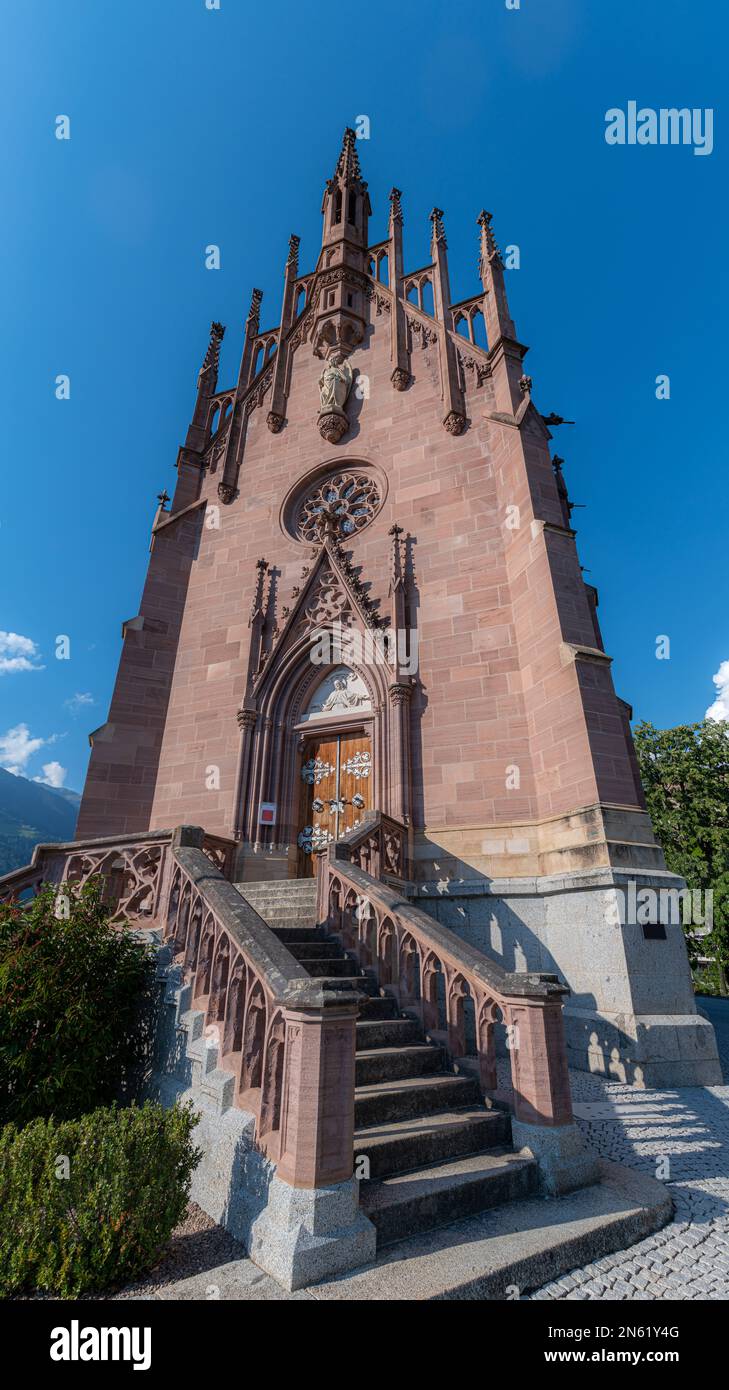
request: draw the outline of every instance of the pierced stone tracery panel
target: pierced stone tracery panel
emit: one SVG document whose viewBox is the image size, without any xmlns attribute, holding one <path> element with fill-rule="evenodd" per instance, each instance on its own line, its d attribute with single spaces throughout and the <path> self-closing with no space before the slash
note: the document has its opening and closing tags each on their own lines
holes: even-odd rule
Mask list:
<svg viewBox="0 0 729 1390">
<path fill-rule="evenodd" d="M 371 522 L 380 510 L 382 499 L 380 489 L 375 478 L 364 473 L 346 471 L 326 478 L 313 489 L 301 502 L 297 519 L 297 530 L 301 539 L 315 543 L 319 538 L 319 519 L 323 511 L 334 512 L 338 518 L 340 533 L 345 537 L 355 535 Z"/>
</svg>

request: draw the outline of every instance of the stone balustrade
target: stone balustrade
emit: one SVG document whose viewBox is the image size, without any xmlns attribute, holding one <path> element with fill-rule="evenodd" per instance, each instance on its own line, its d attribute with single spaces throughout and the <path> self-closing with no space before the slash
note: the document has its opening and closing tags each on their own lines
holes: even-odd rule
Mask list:
<svg viewBox="0 0 729 1390">
<path fill-rule="evenodd" d="M 161 927 L 191 992 L 190 1007 L 204 1015 L 204 1034 L 216 1041 L 220 1066 L 234 1075 L 234 1104 L 255 1115 L 257 1148 L 277 1165 L 277 1177 L 297 1188 L 320 1188 L 350 1179 L 353 1163 L 355 1028 L 360 995 L 304 975 L 300 964 L 220 870 L 232 871 L 235 845 L 189 826 L 167 831 L 36 847 L 31 865 L 0 878 L 0 901 L 34 894 L 42 882 L 80 885 L 100 874 L 114 922 Z M 509 973 L 407 901 L 401 890 L 407 879 L 407 829 L 391 818 L 372 812 L 358 828 L 318 857 L 318 922 L 341 936 L 347 952 L 445 1047 L 458 1066 L 476 1069 L 484 1095 L 510 1103 L 516 1120 L 534 1126 L 569 1126 L 572 1115 L 562 1020 L 562 1002 L 567 990 L 552 974 Z M 511 1092 L 499 1092 L 496 1064 L 496 1029 L 505 1026 L 511 1069 Z"/>
<path fill-rule="evenodd" d="M 371 812 L 367 822 L 318 856 L 317 920 L 330 931 L 341 934 L 345 950 L 377 978 L 378 985 L 396 998 L 401 1009 L 418 1017 L 427 1033 L 445 1046 L 452 1059 L 465 1068 L 476 1066 L 483 1094 L 509 1103 L 517 1120 L 532 1125 L 559 1127 L 573 1122 L 562 1014 L 563 998 L 569 991 L 553 974 L 508 972 L 406 900 L 396 887 L 380 880 L 388 867 L 385 841 L 394 838 L 390 819 Z M 496 1063 L 496 1028 L 503 1023 L 511 1069 L 511 1090 L 499 1092 Z M 405 875 L 406 827 L 400 827 L 402 850 L 395 870 L 389 861 L 389 876 Z"/>
<path fill-rule="evenodd" d="M 142 927 L 154 923 L 159 910 L 172 832 L 164 830 L 137 834 L 35 846 L 30 864 L 0 877 L 0 901 L 12 901 L 34 896 L 42 883 L 83 885 L 97 875 L 104 879 L 104 900 L 113 909 L 111 920 Z"/>
<path fill-rule="evenodd" d="M 202 848 L 203 831 L 184 826 L 173 838 L 172 870 L 163 919 L 165 934 L 192 987 L 191 1007 L 205 1012 L 205 1033 L 217 1040 L 221 1065 L 235 1074 L 235 1104 L 256 1115 L 256 1140 L 261 1150 L 277 1164 L 278 1177 L 296 1187 L 321 1187 L 351 1178 L 353 1161 L 355 1026 L 359 996 L 355 993 L 327 989 L 307 974 L 246 900 L 213 868 Z"/>
<path fill-rule="evenodd" d="M 384 881 L 406 881 L 409 875 L 408 840 L 407 828 L 393 818 L 378 812 L 366 812 L 358 827 L 340 840 L 340 844 L 347 847 L 350 861 L 373 878 Z"/>
<path fill-rule="evenodd" d="M 204 1036 L 217 1040 L 219 1065 L 235 1074 L 234 1104 L 255 1115 L 257 1148 L 276 1164 L 278 1178 L 296 1188 L 320 1188 L 352 1178 L 353 1161 L 355 1027 L 359 994 L 327 989 L 308 974 L 221 872 L 220 864 L 232 870 L 235 844 L 185 825 L 174 831 L 36 847 L 31 865 L 0 878 L 0 900 L 11 901 L 35 894 L 42 883 L 79 886 L 100 875 L 105 880 L 105 899 L 113 909 L 112 921 L 139 927 L 160 927 L 191 990 L 191 1008 L 204 1014 Z"/>
</svg>

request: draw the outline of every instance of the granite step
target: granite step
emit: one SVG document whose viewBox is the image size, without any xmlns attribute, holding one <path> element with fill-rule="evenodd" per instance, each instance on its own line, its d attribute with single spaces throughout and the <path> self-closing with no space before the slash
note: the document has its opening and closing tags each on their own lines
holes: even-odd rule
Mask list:
<svg viewBox="0 0 729 1390">
<path fill-rule="evenodd" d="M 297 943 L 322 941 L 324 939 L 318 927 L 295 924 L 283 927 L 277 924 L 272 929 L 274 933 L 283 944 L 290 948 Z"/>
<path fill-rule="evenodd" d="M 419 1231 L 436 1228 L 495 1206 L 531 1195 L 537 1191 L 537 1164 L 533 1158 L 524 1157 L 504 1148 L 429 1166 L 415 1171 L 361 1184 L 360 1207 L 376 1227 L 378 1248 Z"/>
<path fill-rule="evenodd" d="M 399 1020 L 399 1014 L 396 1002 L 392 997 L 385 995 L 374 995 L 362 1002 L 358 1016 L 360 1021 L 391 1020 Z"/>
<path fill-rule="evenodd" d="M 274 903 L 289 902 L 315 904 L 317 895 L 315 884 L 311 888 L 298 886 L 292 882 L 281 884 L 259 885 L 243 882 L 239 882 L 234 885 L 240 893 L 251 901 L 265 901 Z"/>
<path fill-rule="evenodd" d="M 365 1019 L 356 1023 L 356 1051 L 415 1044 L 423 1040 L 422 1032 L 417 1021 L 407 1018 L 373 1019 Z"/>
<path fill-rule="evenodd" d="M 355 1085 L 361 1087 L 404 1078 L 421 1077 L 444 1071 L 445 1055 L 443 1048 L 423 1043 L 395 1048 L 384 1048 L 357 1052 L 355 1064 Z"/>
<path fill-rule="evenodd" d="M 299 905 L 292 903 L 271 904 L 262 899 L 259 903 L 246 899 L 258 914 L 270 924 L 283 927 L 300 923 L 306 926 L 316 925 L 316 912 L 308 905 Z"/>
<path fill-rule="evenodd" d="M 273 879 L 265 880 L 241 880 L 236 882 L 235 887 L 256 893 L 264 893 L 277 890 L 282 891 L 305 891 L 311 893 L 316 893 L 316 879 L 312 876 L 305 878 Z"/>
<path fill-rule="evenodd" d="M 343 950 L 339 942 L 332 938 L 317 938 L 311 941 L 304 941 L 294 940 L 288 943 L 288 948 L 297 960 L 307 964 L 313 960 L 334 959 L 344 959 Z"/>
<path fill-rule="evenodd" d="M 390 1121 L 356 1130 L 354 1137 L 355 1160 L 364 1157 L 368 1160 L 370 1178 L 375 1179 L 403 1172 L 412 1172 L 424 1166 L 465 1156 L 509 1143 L 511 1136 L 510 1116 L 504 1111 L 484 1109 L 481 1105 L 466 1108 L 444 1111 L 407 1120 Z"/>
<path fill-rule="evenodd" d="M 355 1088 L 355 1128 L 397 1120 L 404 1120 L 444 1110 L 452 1106 L 458 1108 L 477 1103 L 480 1097 L 477 1083 L 474 1078 L 452 1074 L 439 1075 L 396 1080 Z"/>
<path fill-rule="evenodd" d="M 356 975 L 360 979 L 368 978 L 360 973 L 355 961 L 343 956 L 338 957 L 324 956 L 305 959 L 302 963 L 309 974 L 315 977 L 326 976 L 330 977 L 339 976 L 343 977 Z"/>
<path fill-rule="evenodd" d="M 355 990 L 369 996 L 376 994 L 377 986 L 373 979 L 366 975 L 358 975 L 351 973 L 346 976 L 331 974 L 316 976 L 316 983 L 326 988 Z M 302 962 L 302 968 L 309 966 L 312 962 Z M 325 962 L 330 965 L 338 962 Z M 349 962 L 350 970 L 354 969 Z"/>
<path fill-rule="evenodd" d="M 314 914 L 302 913 L 289 914 L 285 916 L 266 916 L 262 910 L 259 914 L 275 932 L 290 930 L 298 932 L 303 932 L 315 929 L 318 925 Z"/>
</svg>

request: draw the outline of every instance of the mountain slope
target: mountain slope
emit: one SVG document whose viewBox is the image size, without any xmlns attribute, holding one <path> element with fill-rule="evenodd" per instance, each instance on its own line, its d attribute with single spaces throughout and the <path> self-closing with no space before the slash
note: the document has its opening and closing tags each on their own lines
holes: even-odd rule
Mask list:
<svg viewBox="0 0 729 1390">
<path fill-rule="evenodd" d="M 54 789 L 0 769 L 0 875 L 29 862 L 36 843 L 72 840 L 74 835 L 80 801 L 79 795 L 64 788 Z"/>
</svg>

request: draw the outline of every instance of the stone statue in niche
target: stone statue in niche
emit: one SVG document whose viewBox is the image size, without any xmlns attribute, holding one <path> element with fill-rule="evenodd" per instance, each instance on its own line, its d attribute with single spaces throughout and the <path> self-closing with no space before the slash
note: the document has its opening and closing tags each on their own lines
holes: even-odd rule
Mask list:
<svg viewBox="0 0 729 1390">
<path fill-rule="evenodd" d="M 322 436 L 330 442 L 338 442 L 349 427 L 349 422 L 344 408 L 352 385 L 353 373 L 349 363 L 340 352 L 336 350 L 326 361 L 318 383 L 320 392 L 319 427 Z"/>
<path fill-rule="evenodd" d="M 319 381 L 320 393 L 320 411 L 334 409 L 343 410 L 352 382 L 352 370 L 350 365 L 343 357 L 341 353 L 334 353 L 326 362 Z"/>
</svg>

